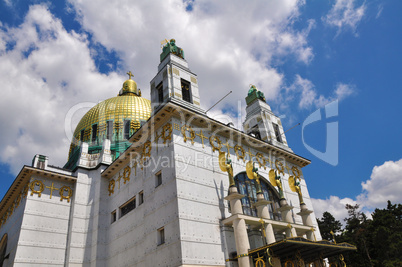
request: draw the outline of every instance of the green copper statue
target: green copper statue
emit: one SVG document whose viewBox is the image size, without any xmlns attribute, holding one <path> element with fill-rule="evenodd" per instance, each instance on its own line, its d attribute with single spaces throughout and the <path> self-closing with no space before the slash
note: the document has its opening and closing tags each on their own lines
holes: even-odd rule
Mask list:
<svg viewBox="0 0 402 267">
<path fill-rule="evenodd" d="M 160 56 L 160 61 L 162 62 L 166 57 L 169 53 L 175 54 L 177 56 L 183 59 L 185 58 L 183 49 L 175 45 L 175 39 L 171 39 L 170 41 L 166 43 L 166 44 L 163 48 L 162 52 Z"/>
<path fill-rule="evenodd" d="M 281 181 L 281 177 L 275 173 L 277 172 L 273 170 L 275 169 L 271 169 L 269 173 L 269 177 L 270 181 L 273 186 L 277 186 L 278 187 L 278 191 L 280 196 L 280 199 L 282 199 L 284 198 L 283 189 Z"/>
<path fill-rule="evenodd" d="M 251 85 L 246 98 L 246 103 L 249 104 L 255 100 L 255 99 L 259 99 L 265 102 L 266 101 L 265 98 L 264 93 L 258 90 L 255 85 Z"/>
</svg>

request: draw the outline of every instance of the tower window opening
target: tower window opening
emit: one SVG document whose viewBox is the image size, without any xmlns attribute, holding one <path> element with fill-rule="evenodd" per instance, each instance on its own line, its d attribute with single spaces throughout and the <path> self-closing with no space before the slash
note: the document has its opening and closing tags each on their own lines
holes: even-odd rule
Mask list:
<svg viewBox="0 0 402 267">
<path fill-rule="evenodd" d="M 274 123 L 273 122 L 274 133 L 275 131 L 276 140 L 281 143 L 283 143 L 281 133 L 280 135 L 280 130 L 278 125 Z"/>
<path fill-rule="evenodd" d="M 191 91 L 190 82 L 187 81 L 183 79 L 181 79 L 182 96 L 182 99 L 188 102 L 192 103 L 191 98 Z"/>
<path fill-rule="evenodd" d="M 131 121 L 129 120 L 124 120 L 124 139 L 129 139 L 130 135 L 130 125 Z"/>
<path fill-rule="evenodd" d="M 255 128 L 254 126 L 250 132 L 250 134 L 254 136 L 256 138 L 261 140 L 261 136 L 260 132 L 257 125 L 256 127 L 255 125 Z"/>
<path fill-rule="evenodd" d="M 138 205 L 139 205 L 143 204 L 144 200 L 144 193 L 145 192 L 141 191 L 138 196 L 139 200 L 138 203 L 139 201 Z"/>
<path fill-rule="evenodd" d="M 93 144 L 97 139 L 97 131 L 98 127 L 97 126 L 99 125 L 95 124 L 93 125 L 92 126 L 92 138 L 91 140 Z"/>
<path fill-rule="evenodd" d="M 106 138 L 110 140 L 112 140 L 113 130 L 113 121 L 107 121 L 107 133 L 106 137 L 107 136 Z"/>
<path fill-rule="evenodd" d="M 162 103 L 164 99 L 163 94 L 163 82 L 161 82 L 161 84 L 160 82 L 156 88 L 158 95 L 158 102 L 161 103 Z"/>
<path fill-rule="evenodd" d="M 80 141 L 83 142 L 84 141 L 84 137 L 85 131 L 83 130 L 81 130 L 80 137 Z"/>
</svg>

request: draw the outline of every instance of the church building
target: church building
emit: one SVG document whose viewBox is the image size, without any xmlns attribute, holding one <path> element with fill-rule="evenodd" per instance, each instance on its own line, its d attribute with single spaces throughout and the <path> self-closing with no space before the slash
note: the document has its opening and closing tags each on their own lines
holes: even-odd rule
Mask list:
<svg viewBox="0 0 402 267">
<path fill-rule="evenodd" d="M 47 156 L 35 155 L 31 165 L 23 167 L 0 203 L 0 266 L 142 266 L 201 267 L 224 266 L 255 267 L 272 266 L 345 266 L 342 254 L 356 248 L 348 244 L 338 244 L 322 241 L 311 201 L 302 168 L 308 165 L 310 161 L 294 153 L 287 142 L 280 118 L 273 113 L 260 87 L 243 88 L 247 108 L 242 130 L 208 117 L 201 104 L 197 75 L 190 70 L 183 51 L 172 39 L 163 46 L 156 75 L 150 82 L 150 100 L 143 97 L 131 73 L 116 96 L 99 103 L 86 113 L 76 127 L 64 168 L 53 166 Z"/>
</svg>

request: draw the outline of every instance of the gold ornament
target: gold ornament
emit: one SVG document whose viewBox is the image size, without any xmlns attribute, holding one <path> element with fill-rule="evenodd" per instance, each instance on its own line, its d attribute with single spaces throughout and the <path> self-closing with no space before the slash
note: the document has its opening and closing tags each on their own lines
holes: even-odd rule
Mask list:
<svg viewBox="0 0 402 267">
<path fill-rule="evenodd" d="M 244 148 L 238 145 L 235 145 L 234 149 L 238 160 L 240 159 L 244 160 L 242 161 L 245 162 L 245 150 L 243 149 Z"/>
<path fill-rule="evenodd" d="M 292 260 L 288 260 L 286 261 L 284 266 L 289 267 L 294 267 L 294 264 Z"/>
<path fill-rule="evenodd" d="M 143 158 L 148 157 L 152 156 L 151 155 L 152 144 L 151 141 L 147 140 L 149 141 L 146 141 L 143 148 L 142 155 Z"/>
<path fill-rule="evenodd" d="M 265 160 L 262 154 L 258 152 L 259 153 L 256 153 L 255 157 L 258 163 L 260 168 L 263 167 L 265 168 L 263 169 L 266 169 L 265 162 Z"/>
<path fill-rule="evenodd" d="M 109 182 L 108 190 L 109 192 L 109 196 L 112 194 L 114 194 L 115 184 L 115 180 L 113 179 L 112 178 Z"/>
<path fill-rule="evenodd" d="M 44 186 L 43 182 L 38 180 L 33 180 L 35 181 L 31 182 L 30 187 L 31 191 L 31 195 L 32 197 L 34 193 L 38 194 L 39 197 L 41 197 L 41 194 L 44 190 Z M 35 186 L 39 186 L 39 190 L 35 190 Z"/>
<path fill-rule="evenodd" d="M 220 138 L 214 135 L 212 135 L 209 137 L 209 141 L 211 145 L 213 153 L 214 152 L 217 150 L 220 152 L 221 147 L 222 149 L 222 144 L 220 139 L 218 139 Z M 217 144 L 213 143 L 216 142 Z"/>
<path fill-rule="evenodd" d="M 60 199 L 61 202 L 64 199 L 66 199 L 69 204 L 70 201 L 71 196 L 72 198 L 72 193 L 73 193 L 71 188 L 67 186 L 64 186 L 59 189 Z M 64 195 L 65 192 L 67 192 L 67 196 Z"/>
<path fill-rule="evenodd" d="M 300 173 L 299 169 L 295 166 L 292 167 L 292 172 L 294 177 L 300 179 Z"/>
<path fill-rule="evenodd" d="M 169 122 L 168 124 L 164 125 L 162 131 L 162 139 L 164 140 L 163 142 L 165 145 L 168 140 L 171 141 L 172 139 L 172 126 Z"/>
<path fill-rule="evenodd" d="M 285 168 L 282 162 L 277 159 L 275 162 L 276 169 L 278 170 L 278 174 L 286 175 L 285 174 L 284 170 Z"/>
<path fill-rule="evenodd" d="M 30 185 L 26 185 L 23 190 L 23 198 L 26 198 L 28 194 L 29 186 Z"/>
<path fill-rule="evenodd" d="M 190 140 L 192 144 L 194 144 L 195 134 L 195 133 L 191 126 L 189 126 L 183 125 L 181 129 L 181 132 L 183 136 L 183 141 L 186 142 L 188 140 Z M 186 132 L 187 131 L 189 131 L 190 135 L 191 136 L 187 137 Z"/>
<path fill-rule="evenodd" d="M 123 173 L 124 184 L 126 184 L 126 182 L 130 180 L 131 170 L 129 166 L 126 166 Z"/>
</svg>

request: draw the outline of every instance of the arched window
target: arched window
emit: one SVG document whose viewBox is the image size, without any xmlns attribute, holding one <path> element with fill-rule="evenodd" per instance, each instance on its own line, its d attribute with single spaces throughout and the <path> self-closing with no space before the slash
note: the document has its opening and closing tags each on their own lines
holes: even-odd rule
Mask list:
<svg viewBox="0 0 402 267">
<path fill-rule="evenodd" d="M 247 176 L 245 172 L 237 174 L 234 178 L 235 182 L 239 193 L 245 195 L 245 197 L 241 199 L 244 214 L 257 217 L 257 209 L 252 205 L 257 201 L 256 184 L 256 180 L 250 180 Z M 264 178 L 260 178 L 261 189 L 265 199 L 273 202 L 267 206 L 268 207 L 271 219 L 276 220 L 281 220 L 281 216 L 277 209 L 279 208 L 279 194 Z"/>
</svg>

